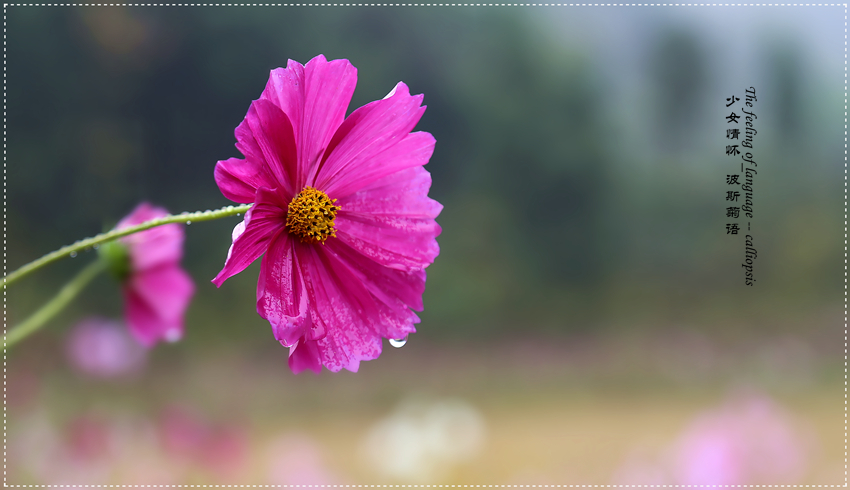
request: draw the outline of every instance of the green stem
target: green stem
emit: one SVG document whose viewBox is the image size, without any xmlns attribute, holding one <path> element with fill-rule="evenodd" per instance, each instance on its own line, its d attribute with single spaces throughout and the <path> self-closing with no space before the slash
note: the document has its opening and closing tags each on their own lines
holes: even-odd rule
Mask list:
<svg viewBox="0 0 850 490">
<path fill-rule="evenodd" d="M 105 269 L 105 262 L 101 260 L 96 260 L 87 266 L 75 277 L 61 289 L 57 295 L 22 323 L 9 330 L 5 337 L 4 350 L 28 336 L 37 330 L 58 313 L 98 274 Z"/>
<path fill-rule="evenodd" d="M 28 274 L 46 265 L 68 256 L 103 243 L 125 236 L 166 224 L 175 223 L 187 223 L 214 220 L 247 212 L 253 204 L 247 204 L 239 206 L 228 206 L 218 210 L 189 213 L 184 212 L 178 215 L 169 215 L 142 223 L 138 225 L 117 230 L 113 230 L 93 237 L 80 240 L 71 245 L 63 247 L 21 267 L 3 278 L 3 284 L 4 288 Z"/>
</svg>

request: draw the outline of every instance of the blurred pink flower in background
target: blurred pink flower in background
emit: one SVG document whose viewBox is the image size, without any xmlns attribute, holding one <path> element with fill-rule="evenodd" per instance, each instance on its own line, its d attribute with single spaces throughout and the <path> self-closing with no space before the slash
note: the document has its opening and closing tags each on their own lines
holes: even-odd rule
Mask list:
<svg viewBox="0 0 850 490">
<path fill-rule="evenodd" d="M 116 438 L 109 421 L 96 414 L 81 414 L 72 418 L 62 427 L 52 432 L 52 437 L 41 440 L 37 451 L 44 454 L 47 461 L 35 468 L 35 475 L 46 484 L 79 485 L 89 484 L 93 481 L 105 481 L 113 471 L 120 443 Z"/>
<path fill-rule="evenodd" d="M 159 432 L 163 448 L 171 457 L 179 459 L 183 464 L 197 465 L 202 471 L 214 474 L 219 479 L 231 479 L 237 477 L 246 465 L 249 445 L 247 436 L 238 427 L 213 425 L 192 409 L 174 406 L 165 410 L 159 418 Z"/>
<path fill-rule="evenodd" d="M 119 482 L 123 484 L 143 484 L 150 487 L 178 482 L 178 475 L 172 462 L 162 457 L 162 451 L 155 443 L 151 426 L 146 420 L 125 414 L 113 413 L 96 410 L 77 414 L 62 422 L 42 411 L 35 411 L 22 418 L 16 418 L 16 436 L 10 445 L 10 458 L 17 464 L 11 465 L 12 479 L 36 481 L 42 485 L 85 488 L 94 484 L 102 485 L 107 482 Z"/>
<path fill-rule="evenodd" d="M 382 338 L 401 339 L 414 331 L 419 319 L 410 309 L 421 311 L 426 275 L 424 270 L 440 252 L 435 238 L 442 231 L 435 221 L 443 206 L 427 197 L 431 182 L 430 174 L 421 167 L 429 161 L 436 140 L 427 132 L 411 132 L 423 114 L 422 95 L 412 96 L 402 81 L 382 100 L 374 101 L 344 117 L 357 81 L 356 69 L 347 59 L 328 61 L 320 54 L 304 66 L 290 59 L 286 68 L 274 69 L 260 99 L 253 101 L 243 122 L 235 129 L 236 145 L 245 158 L 232 158 L 216 163 L 215 180 L 225 197 L 239 203 L 255 203 L 233 233 L 233 241 L 223 269 L 212 281 L 218 286 L 264 254 L 257 289 L 257 312 L 271 324 L 276 340 L 290 349 L 289 366 L 296 373 L 308 368 L 319 373 L 323 365 L 332 371 L 358 369 L 360 361 L 375 359 L 381 354 Z"/>
<path fill-rule="evenodd" d="M 69 453 L 76 459 L 83 460 L 93 460 L 107 457 L 113 450 L 110 429 L 106 422 L 96 417 L 84 415 L 72 420 L 66 428 L 67 445 L 70 449 Z"/>
<path fill-rule="evenodd" d="M 300 434 L 286 434 L 275 439 L 268 445 L 267 458 L 269 483 L 276 485 L 330 485 L 336 483 L 337 479 L 331 471 L 327 468 L 319 444 L 310 437 Z"/>
<path fill-rule="evenodd" d="M 194 291 L 193 281 L 180 266 L 184 236 L 183 228 L 177 224 L 167 224 L 127 236 L 103 245 L 100 250 L 102 256 L 106 258 L 112 273 L 122 282 L 125 301 L 125 317 L 131 332 L 136 340 L 149 348 L 159 340 L 176 341 L 183 337 L 184 315 Z M 165 209 L 141 203 L 126 217 L 119 222 L 115 229 L 127 228 L 168 214 Z"/>
<path fill-rule="evenodd" d="M 800 430 L 796 428 L 790 416 L 766 396 L 747 395 L 741 398 L 733 399 L 718 409 L 701 414 L 687 427 L 673 447 L 674 475 L 676 482 L 682 484 L 703 484 L 722 485 L 745 484 L 789 484 L 800 480 L 804 475 L 807 465 L 807 449 L 810 445 L 808 440 Z"/>
<path fill-rule="evenodd" d="M 615 474 L 613 483 L 623 485 L 735 485 L 794 484 L 803 478 L 808 468 L 809 456 L 812 446 L 812 436 L 776 403 L 764 395 L 751 393 L 732 396 L 721 406 L 698 414 L 683 430 L 677 438 L 654 458 L 645 451 L 633 451 Z"/>
<path fill-rule="evenodd" d="M 79 322 L 70 332 L 67 340 L 66 351 L 69 362 L 74 369 L 83 374 L 95 377 L 108 378 L 123 376 L 139 372 L 145 364 L 147 355 L 145 349 L 138 345 L 118 322 L 98 317 L 90 317 Z"/>
</svg>

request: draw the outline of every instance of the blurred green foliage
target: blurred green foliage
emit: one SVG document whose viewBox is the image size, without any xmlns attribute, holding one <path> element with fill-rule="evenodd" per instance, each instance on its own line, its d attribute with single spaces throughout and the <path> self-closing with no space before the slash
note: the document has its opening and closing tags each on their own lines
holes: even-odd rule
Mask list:
<svg viewBox="0 0 850 490">
<path fill-rule="evenodd" d="M 838 304 L 841 297 L 841 139 L 831 126 L 838 123 L 840 93 L 821 80 L 801 77 L 806 55 L 793 43 L 766 43 L 760 54 L 764 67 L 732 86 L 715 81 L 720 66 L 697 34 L 681 29 L 660 29 L 657 38 L 642 40 L 648 54 L 641 62 L 645 99 L 614 102 L 615 83 L 598 68 L 608 62 L 591 49 L 562 42 L 525 11 L 497 9 L 332 8 L 33 8 L 11 7 L 8 22 L 8 265 L 10 270 L 64 244 L 109 228 L 143 199 L 177 212 L 227 206 L 213 179 L 214 162 L 237 155 L 233 130 L 263 89 L 270 69 L 286 65 L 287 57 L 305 63 L 317 54 L 350 60 L 358 69 L 358 85 L 350 110 L 383 96 L 401 79 L 429 105 L 417 129 L 432 132 L 438 144 L 428 168 L 433 177 L 432 197 L 443 203 L 441 254 L 430 269 L 420 336 L 469 339 L 574 331 L 603 326 L 686 324 L 695 327 L 768 323 L 791 314 Z M 187 326 L 188 339 L 268 342 L 271 338 L 253 309 L 256 264 L 217 291 L 209 282 L 224 261 L 234 220 L 188 227 L 185 264 L 199 285 Z M 725 176 L 738 166 L 724 155 L 723 98 L 754 83 L 760 89 L 757 147 L 760 173 L 756 182 L 756 288 L 743 285 L 743 237 L 725 236 Z M 22 317 L 52 293 L 78 264 L 69 260 L 9 293 L 11 319 Z M 119 296 L 105 279 L 62 322 L 92 308 L 120 315 Z M 638 124 L 624 121 L 639 108 Z"/>
</svg>

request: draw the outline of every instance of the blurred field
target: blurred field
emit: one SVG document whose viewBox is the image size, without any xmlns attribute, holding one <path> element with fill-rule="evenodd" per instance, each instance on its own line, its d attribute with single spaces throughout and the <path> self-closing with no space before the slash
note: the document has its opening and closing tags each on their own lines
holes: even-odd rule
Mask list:
<svg viewBox="0 0 850 490">
<path fill-rule="evenodd" d="M 793 481 L 771 479 L 768 483 L 838 484 L 843 476 L 843 411 L 839 343 L 813 343 L 794 336 L 757 339 L 736 346 L 690 332 L 671 330 L 651 339 L 619 336 L 527 339 L 513 343 L 433 345 L 414 337 L 400 350 L 386 346 L 381 359 L 363 364 L 359 373 L 290 375 L 285 363 L 285 348 L 218 348 L 199 355 L 171 356 L 163 362 L 155 351 L 147 370 L 128 379 L 94 380 L 68 370 L 60 345 L 23 348 L 9 357 L 9 481 L 13 483 L 136 484 L 187 483 L 271 484 L 384 484 L 388 483 L 473 484 L 592 484 L 631 483 L 618 478 L 634 459 L 659 462 L 693 418 L 742 395 L 767 399 L 786 415 L 803 457 L 803 474 Z M 429 449 L 413 429 L 427 427 L 428 410 L 439 409 L 457 425 L 444 434 L 444 445 Z M 386 420 L 410 421 L 392 436 L 377 439 L 379 459 L 370 456 L 367 441 Z M 52 367 L 27 370 L 25 357 L 39 353 L 51 359 Z M 818 319 L 822 328 L 840 329 L 836 316 Z M 54 463 L 39 467 L 39 458 L 52 458 Z M 465 447 L 455 455 L 449 447 Z"/>
</svg>

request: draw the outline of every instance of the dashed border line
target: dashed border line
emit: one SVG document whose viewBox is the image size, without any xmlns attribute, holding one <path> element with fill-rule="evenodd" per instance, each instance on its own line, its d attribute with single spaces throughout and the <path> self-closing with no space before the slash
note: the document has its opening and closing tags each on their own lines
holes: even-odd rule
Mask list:
<svg viewBox="0 0 850 490">
<path fill-rule="evenodd" d="M 5 24 L 5 7 L 685 7 L 826 7 L 844 7 L 846 16 L 847 3 L 830 4 L 774 3 L 764 4 L 739 4 L 653 3 L 649 4 L 619 3 L 512 3 L 69 3 L 65 4 L 43 3 L 4 3 L 4 26 Z"/>
<path fill-rule="evenodd" d="M 845 154 L 844 185 L 844 277 L 844 359 L 844 444 L 845 462 L 844 467 L 845 477 L 844 486 L 848 487 L 848 422 L 848 308 L 848 227 L 847 223 L 848 219 L 848 125 L 847 112 L 848 108 L 847 85 L 848 80 L 847 23 L 847 8 L 845 4 L 844 27 L 844 66 L 844 85 L 845 89 L 844 98 Z"/>
<path fill-rule="evenodd" d="M 847 64 L 847 4 L 690 4 L 654 4 L 624 4 L 500 3 L 469 4 L 419 3 L 410 4 L 388 3 L 312 3 L 278 4 L 266 3 L 212 4 L 180 3 L 176 4 L 134 3 L 110 3 L 106 4 L 74 3 L 65 4 L 3 3 L 3 276 L 7 274 L 7 101 L 7 7 L 204 7 L 208 6 L 241 7 L 257 6 L 298 7 L 397 7 L 401 6 L 422 7 L 593 7 L 626 6 L 675 7 L 684 6 L 713 7 L 717 6 L 820 7 L 844 6 L 844 38 L 845 50 L 844 87 L 845 144 L 844 223 L 844 315 L 844 361 L 844 424 L 845 476 L 843 484 L 751 485 L 705 485 L 687 484 L 665 485 L 590 484 L 524 485 L 497 484 L 485 485 L 428 484 L 414 485 L 285 485 L 180 485 L 129 485 L 121 484 L 99 485 L 15 485 L 7 484 L 7 408 L 6 403 L 7 381 L 7 359 L 5 347 L 7 299 L 5 286 L 3 290 L 3 328 L 4 340 L 3 363 L 3 486 L 7 488 L 240 488 L 645 488 L 831 488 L 848 487 L 848 454 L 847 450 L 848 420 L 848 228 L 848 191 Z"/>
</svg>

